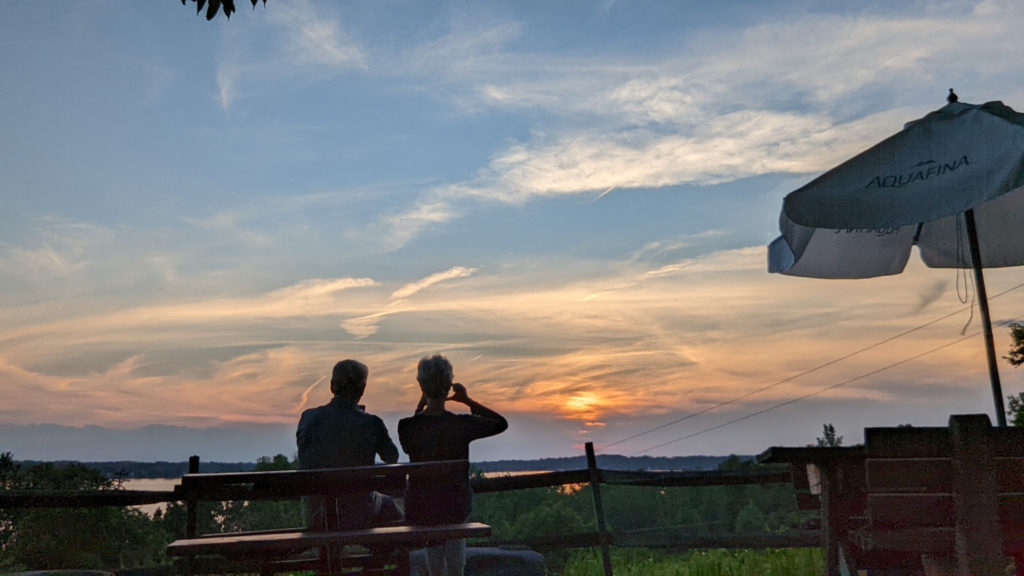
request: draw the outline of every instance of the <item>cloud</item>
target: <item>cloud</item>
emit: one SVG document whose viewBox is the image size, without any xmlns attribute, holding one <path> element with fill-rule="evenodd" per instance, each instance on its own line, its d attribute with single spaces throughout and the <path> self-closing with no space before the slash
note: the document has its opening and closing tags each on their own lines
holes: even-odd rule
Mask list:
<svg viewBox="0 0 1024 576">
<path fill-rule="evenodd" d="M 78 317 L 21 330 L 7 326 L 0 331 L 5 347 L 0 372 L 16 411 L 6 410 L 3 422 L 38 423 L 41 413 L 67 424 L 136 425 L 167 421 L 192 426 L 217 426 L 240 422 L 290 423 L 302 408 L 324 402 L 329 394 L 318 384 L 337 359 L 356 356 L 372 367 L 373 383 L 365 400 L 378 411 L 415 403 L 414 365 L 423 354 L 439 350 L 453 360 L 459 379 L 496 409 L 540 413 L 572 423 L 598 442 L 623 438 L 622 419 L 645 413 L 648 424 L 720 403 L 902 331 L 960 305 L 953 299 L 934 301 L 926 318 L 915 315 L 919 290 L 948 273 L 924 268 L 913 261 L 906 274 L 879 280 L 825 281 L 764 275 L 765 248 L 758 246 L 661 263 L 626 255 L 621 262 L 542 261 L 500 266 L 500 277 L 458 267 L 395 288 L 372 280 L 353 278 L 311 279 L 247 298 L 226 298 Z M 829 391 L 825 398 L 874 399 L 890 404 L 910 402 L 921 392 L 915 383 L 931 381 L 969 390 L 984 367 L 980 343 L 967 342 L 885 374 Z M 959 337 L 963 317 L 950 319 L 889 345 L 717 411 L 729 418 L 759 403 L 783 401 L 864 373 Z M 386 336 L 369 341 L 384 316 L 390 320 Z M 428 289 L 455 278 L 463 280 L 442 290 Z M 340 318 L 350 337 L 334 332 Z M 53 406 L 54 395 L 61 397 L 66 410 Z"/>
<path fill-rule="evenodd" d="M 431 194 L 420 200 L 411 210 L 386 216 L 382 219 L 386 229 L 381 236 L 391 249 L 396 249 L 402 247 L 410 240 L 422 233 L 440 225 L 452 221 L 462 213 L 448 201 L 437 198 L 437 194 Z M 460 196 L 461 194 L 448 194 L 454 196 Z"/>
<path fill-rule="evenodd" d="M 384 310 L 347 319 L 339 324 L 346 332 L 359 339 L 365 339 L 378 333 L 380 320 L 386 317 L 407 313 L 413 313 L 418 311 L 417 307 L 410 306 L 406 300 L 414 295 L 443 282 L 461 278 L 468 278 L 476 272 L 477 268 L 468 268 L 461 266 L 455 266 L 447 270 L 431 275 L 416 281 L 404 285 L 391 293 L 389 302 Z"/>
<path fill-rule="evenodd" d="M 0 273 L 35 278 L 63 278 L 87 268 L 117 237 L 112 230 L 91 223 L 54 216 L 37 218 L 31 237 L 34 245 L 0 244 Z"/>
<path fill-rule="evenodd" d="M 432 223 L 430 207 L 443 206 L 444 222 L 459 216 L 469 201 L 528 202 L 540 198 L 689 185 L 705 186 L 772 173 L 809 174 L 822 171 L 898 130 L 906 120 L 919 116 L 925 89 L 933 88 L 933 70 L 943 69 L 943 76 L 968 74 L 976 61 L 1003 62 L 993 29 L 1012 37 L 1013 22 L 1024 22 L 1024 11 L 1009 3 L 987 3 L 972 14 L 956 9 L 944 11 L 798 15 L 787 13 L 749 27 L 685 36 L 671 56 L 610 54 L 598 49 L 585 56 L 550 55 L 531 50 L 531 28 L 519 21 L 457 17 L 446 36 L 415 48 L 416 67 L 408 72 L 441 78 L 454 103 L 471 111 L 529 109 L 545 116 L 544 128 L 497 151 L 474 178 L 434 188 L 423 195 L 415 209 L 387 222 L 399 247 L 408 243 Z M 932 97 L 937 109 L 945 93 L 945 86 Z"/>
<path fill-rule="evenodd" d="M 379 320 L 388 314 L 372 314 L 370 315 L 362 316 L 345 320 L 340 325 L 344 330 L 359 339 L 364 339 L 374 335 L 379 331 Z"/>
<path fill-rule="evenodd" d="M 374 280 L 367 278 L 335 278 L 333 279 L 310 279 L 282 288 L 273 291 L 268 294 L 268 300 L 286 302 L 293 304 L 299 303 L 317 305 L 322 303 L 339 292 L 354 288 L 369 287 L 377 284 Z"/>
<path fill-rule="evenodd" d="M 392 293 L 391 297 L 397 299 L 405 299 L 423 290 L 442 282 L 454 279 L 470 277 L 478 268 L 468 268 L 461 266 L 455 266 L 447 270 L 434 274 L 412 283 L 407 284 Z"/>
<path fill-rule="evenodd" d="M 322 6 L 315 6 L 305 0 L 286 4 L 269 16 L 270 20 L 279 27 L 282 34 L 281 42 L 284 49 L 283 60 L 310 69 L 343 70 L 365 68 L 366 64 L 363 49 L 352 41 L 343 29 L 340 20 L 332 18 Z"/>
<path fill-rule="evenodd" d="M 286 80 L 305 79 L 316 81 L 354 70 L 365 70 L 367 66 L 365 50 L 346 33 L 341 21 L 328 6 L 314 5 L 304 0 L 284 4 L 272 13 L 268 11 L 265 25 L 254 19 L 225 29 L 228 38 L 225 49 L 218 59 L 216 78 L 220 105 L 226 111 L 249 91 Z"/>
</svg>

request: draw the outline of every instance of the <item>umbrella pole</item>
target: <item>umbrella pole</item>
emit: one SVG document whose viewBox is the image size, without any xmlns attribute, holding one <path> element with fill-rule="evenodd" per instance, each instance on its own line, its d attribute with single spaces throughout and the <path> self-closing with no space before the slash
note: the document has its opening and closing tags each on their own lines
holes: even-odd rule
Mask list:
<svg viewBox="0 0 1024 576">
<path fill-rule="evenodd" d="M 981 262 L 980 251 L 973 209 L 969 209 L 964 213 L 971 256 L 980 311 L 983 325 L 987 359 L 998 427 L 1006 427 L 1006 417 L 1000 380 L 994 347 L 994 341 Z"/>
</svg>

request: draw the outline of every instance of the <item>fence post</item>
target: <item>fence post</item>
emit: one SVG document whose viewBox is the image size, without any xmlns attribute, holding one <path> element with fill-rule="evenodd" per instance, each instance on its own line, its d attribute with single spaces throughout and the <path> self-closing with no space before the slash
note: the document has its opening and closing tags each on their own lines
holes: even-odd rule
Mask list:
<svg viewBox="0 0 1024 576">
<path fill-rule="evenodd" d="M 186 537 L 191 539 L 197 537 L 198 511 L 198 501 L 193 495 L 186 495 Z M 185 576 L 192 576 L 196 573 L 194 556 L 188 555 L 184 560 L 183 572 Z M 189 458 L 188 465 L 188 474 L 194 474 L 199 473 L 200 463 L 200 459 L 198 455 L 194 455 Z"/>
<path fill-rule="evenodd" d="M 596 520 L 598 529 L 598 538 L 601 550 L 603 566 L 605 576 L 613 576 L 610 554 L 609 535 L 606 524 L 600 490 L 600 473 L 596 463 L 596 459 L 592 442 L 587 442 L 585 446 L 590 486 L 592 490 Z"/>
<path fill-rule="evenodd" d="M 197 507 L 198 501 L 190 497 L 186 501 L 187 516 L 186 525 L 186 537 L 191 539 L 197 536 L 198 511 Z M 200 461 L 199 456 L 195 455 L 189 458 L 188 467 L 188 474 L 195 474 L 199 472 L 199 465 Z"/>
</svg>

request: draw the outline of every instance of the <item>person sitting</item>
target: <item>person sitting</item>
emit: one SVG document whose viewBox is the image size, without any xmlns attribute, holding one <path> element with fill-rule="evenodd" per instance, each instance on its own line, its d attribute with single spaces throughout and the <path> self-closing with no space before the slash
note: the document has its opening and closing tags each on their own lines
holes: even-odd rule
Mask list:
<svg viewBox="0 0 1024 576">
<path fill-rule="evenodd" d="M 357 405 L 365 390 L 369 369 L 360 362 L 351 359 L 338 362 L 333 369 L 331 383 L 332 400 L 328 404 L 304 411 L 300 418 L 296 434 L 299 468 L 309 469 L 365 466 L 374 465 L 376 455 L 385 463 L 398 462 L 399 452 L 380 417 L 365 412 L 364 406 Z M 402 519 L 402 512 L 391 497 L 374 491 L 363 494 L 354 494 L 333 498 L 309 496 L 305 499 L 311 530 L 337 530 L 378 525 Z"/>
<path fill-rule="evenodd" d="M 398 427 L 400 444 L 412 462 L 447 460 L 468 460 L 470 441 L 499 434 L 508 428 L 508 422 L 504 417 L 470 398 L 465 386 L 453 382 L 453 371 L 450 363 L 443 355 L 424 357 L 419 363 L 417 379 L 421 390 L 421 397 L 413 416 L 400 420 Z M 406 520 L 412 524 L 431 525 L 463 522 L 468 518 L 472 505 L 472 493 L 468 477 L 464 474 L 453 473 L 451 477 L 429 482 L 410 482 L 406 494 Z M 465 539 L 453 539 L 439 546 L 427 547 L 428 572 L 432 576 L 461 576 L 464 570 L 465 558 Z M 470 414 L 458 414 L 447 411 L 444 404 L 449 401 L 469 406 Z"/>
</svg>

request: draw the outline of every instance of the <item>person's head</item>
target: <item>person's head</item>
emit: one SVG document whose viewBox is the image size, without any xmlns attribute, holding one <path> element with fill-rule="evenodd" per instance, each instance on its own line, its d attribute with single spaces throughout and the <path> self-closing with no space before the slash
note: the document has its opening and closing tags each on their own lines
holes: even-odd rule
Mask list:
<svg viewBox="0 0 1024 576">
<path fill-rule="evenodd" d="M 446 398 L 449 392 L 453 381 L 453 371 L 451 363 L 441 354 L 422 358 L 418 366 L 417 380 L 424 395 L 430 398 Z"/>
<path fill-rule="evenodd" d="M 355 360 L 348 359 L 339 362 L 334 366 L 331 381 L 331 392 L 336 396 L 354 401 L 358 401 L 364 393 L 368 375 L 368 370 L 367 366 Z"/>
</svg>

